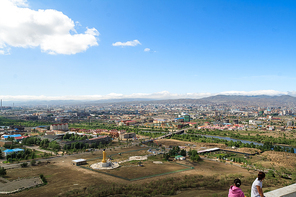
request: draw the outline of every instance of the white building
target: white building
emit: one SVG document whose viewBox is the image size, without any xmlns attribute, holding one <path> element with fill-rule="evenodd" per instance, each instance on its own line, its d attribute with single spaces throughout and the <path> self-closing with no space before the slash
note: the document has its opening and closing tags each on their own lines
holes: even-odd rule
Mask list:
<svg viewBox="0 0 296 197">
<path fill-rule="evenodd" d="M 255 125 L 260 124 L 262 124 L 262 121 L 254 120 L 249 120 L 249 124 Z"/>
<path fill-rule="evenodd" d="M 54 124 L 50 125 L 50 130 L 57 130 L 68 131 L 68 123 L 63 123 L 61 124 Z"/>
</svg>

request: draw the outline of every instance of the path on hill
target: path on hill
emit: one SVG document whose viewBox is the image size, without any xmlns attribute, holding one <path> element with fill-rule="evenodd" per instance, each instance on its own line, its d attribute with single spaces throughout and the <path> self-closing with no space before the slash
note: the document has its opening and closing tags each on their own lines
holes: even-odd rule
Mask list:
<svg viewBox="0 0 296 197">
<path fill-rule="evenodd" d="M 34 150 L 46 153 L 53 154 L 53 155 L 56 153 L 48 150 L 40 149 L 40 147 L 38 146 L 24 146 L 26 145 L 22 146 L 25 148 Z"/>
</svg>

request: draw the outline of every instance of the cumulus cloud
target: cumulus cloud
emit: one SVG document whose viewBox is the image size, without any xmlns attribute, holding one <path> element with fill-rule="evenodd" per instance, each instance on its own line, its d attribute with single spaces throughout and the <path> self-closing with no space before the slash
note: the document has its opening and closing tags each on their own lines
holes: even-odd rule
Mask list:
<svg viewBox="0 0 296 197">
<path fill-rule="evenodd" d="M 42 95 L 38 96 L 30 95 L 20 95 L 16 96 L 6 95 L 0 95 L 0 98 L 6 101 L 17 101 L 40 100 L 99 100 L 114 99 L 137 98 L 160 99 L 198 99 L 218 95 L 243 95 L 247 96 L 262 95 L 268 95 L 272 96 L 283 95 L 287 95 L 296 96 L 296 91 L 284 92 L 272 90 L 260 90 L 258 91 L 231 91 L 216 93 L 189 93 L 183 94 L 171 93 L 167 91 L 158 92 L 154 93 L 135 93 L 127 95 L 115 93 L 111 93 L 106 95 L 80 95 L 58 96 L 46 96 Z"/>
<path fill-rule="evenodd" d="M 29 8 L 26 0 L 0 0 L 0 49 L 2 52 L 6 48 L 11 47 L 23 47 L 21 48 L 35 47 L 39 46 L 42 51 L 51 54 L 68 54 L 66 55 L 75 54 L 87 50 L 90 46 L 98 46 L 97 37 L 100 33 L 94 28 L 87 28 L 84 33 L 77 33 L 75 29 L 75 24 L 72 19 L 57 10 L 49 9 L 44 10 L 40 9 L 36 11 Z"/>
<path fill-rule="evenodd" d="M 132 41 L 122 42 L 118 42 L 111 44 L 114 46 L 123 46 L 121 47 L 126 46 L 134 46 L 141 45 L 141 44 L 138 40 L 134 40 Z"/>
</svg>

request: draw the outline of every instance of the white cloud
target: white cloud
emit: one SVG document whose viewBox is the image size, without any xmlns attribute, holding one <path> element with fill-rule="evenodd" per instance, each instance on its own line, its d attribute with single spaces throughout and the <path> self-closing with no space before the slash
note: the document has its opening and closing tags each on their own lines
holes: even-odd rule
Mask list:
<svg viewBox="0 0 296 197">
<path fill-rule="evenodd" d="M 145 52 L 149 52 L 150 50 L 150 48 L 145 48 L 144 50 Z"/>
<path fill-rule="evenodd" d="M 196 99 L 203 98 L 211 96 L 220 95 L 243 95 L 247 96 L 262 95 L 268 95 L 272 96 L 281 95 L 287 95 L 296 96 L 296 91 L 284 92 L 272 90 L 261 90 L 257 91 L 230 91 L 218 93 L 189 93 L 183 94 L 171 93 L 167 91 L 158 92 L 149 94 L 150 93 L 135 93 L 127 95 L 115 93 L 111 93 L 106 95 L 79 95 L 57 96 L 46 96 L 42 95 L 38 96 L 30 95 L 20 95 L 16 96 L 6 95 L 0 95 L 0 98 L 6 101 L 17 101 L 40 100 L 99 100 L 114 99 L 137 98 L 160 99 Z"/>
<path fill-rule="evenodd" d="M 10 55 L 10 48 L 6 47 L 1 47 L 0 45 L 0 55 Z"/>
<path fill-rule="evenodd" d="M 75 29 L 75 24 L 72 19 L 57 10 L 49 9 L 44 10 L 40 9 L 36 11 L 29 8 L 26 0 L 0 0 L 0 50 L 9 46 L 26 48 L 31 47 L 40 47 L 42 51 L 51 54 L 68 54 L 66 55 L 75 54 L 87 50 L 90 46 L 98 46 L 97 37 L 100 33 L 94 28 L 87 29 L 84 33 L 77 33 Z"/>
<path fill-rule="evenodd" d="M 114 46 L 123 46 L 121 47 L 126 46 L 134 46 L 141 45 L 141 44 L 138 40 L 134 40 L 132 41 L 122 42 L 118 42 L 111 44 Z"/>
<path fill-rule="evenodd" d="M 22 7 L 28 7 L 28 5 L 27 0 L 10 0 L 14 5 Z"/>
</svg>

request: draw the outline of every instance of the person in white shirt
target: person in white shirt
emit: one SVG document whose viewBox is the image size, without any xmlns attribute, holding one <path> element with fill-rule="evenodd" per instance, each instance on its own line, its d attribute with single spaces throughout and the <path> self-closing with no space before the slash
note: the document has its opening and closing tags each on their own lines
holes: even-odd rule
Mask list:
<svg viewBox="0 0 296 197">
<path fill-rule="evenodd" d="M 251 189 L 251 197 L 264 197 L 264 195 L 262 189 L 262 181 L 263 181 L 265 177 L 265 173 L 263 172 L 259 172 L 258 174 L 258 178 L 256 178 L 256 179 L 253 183 Z"/>
</svg>

